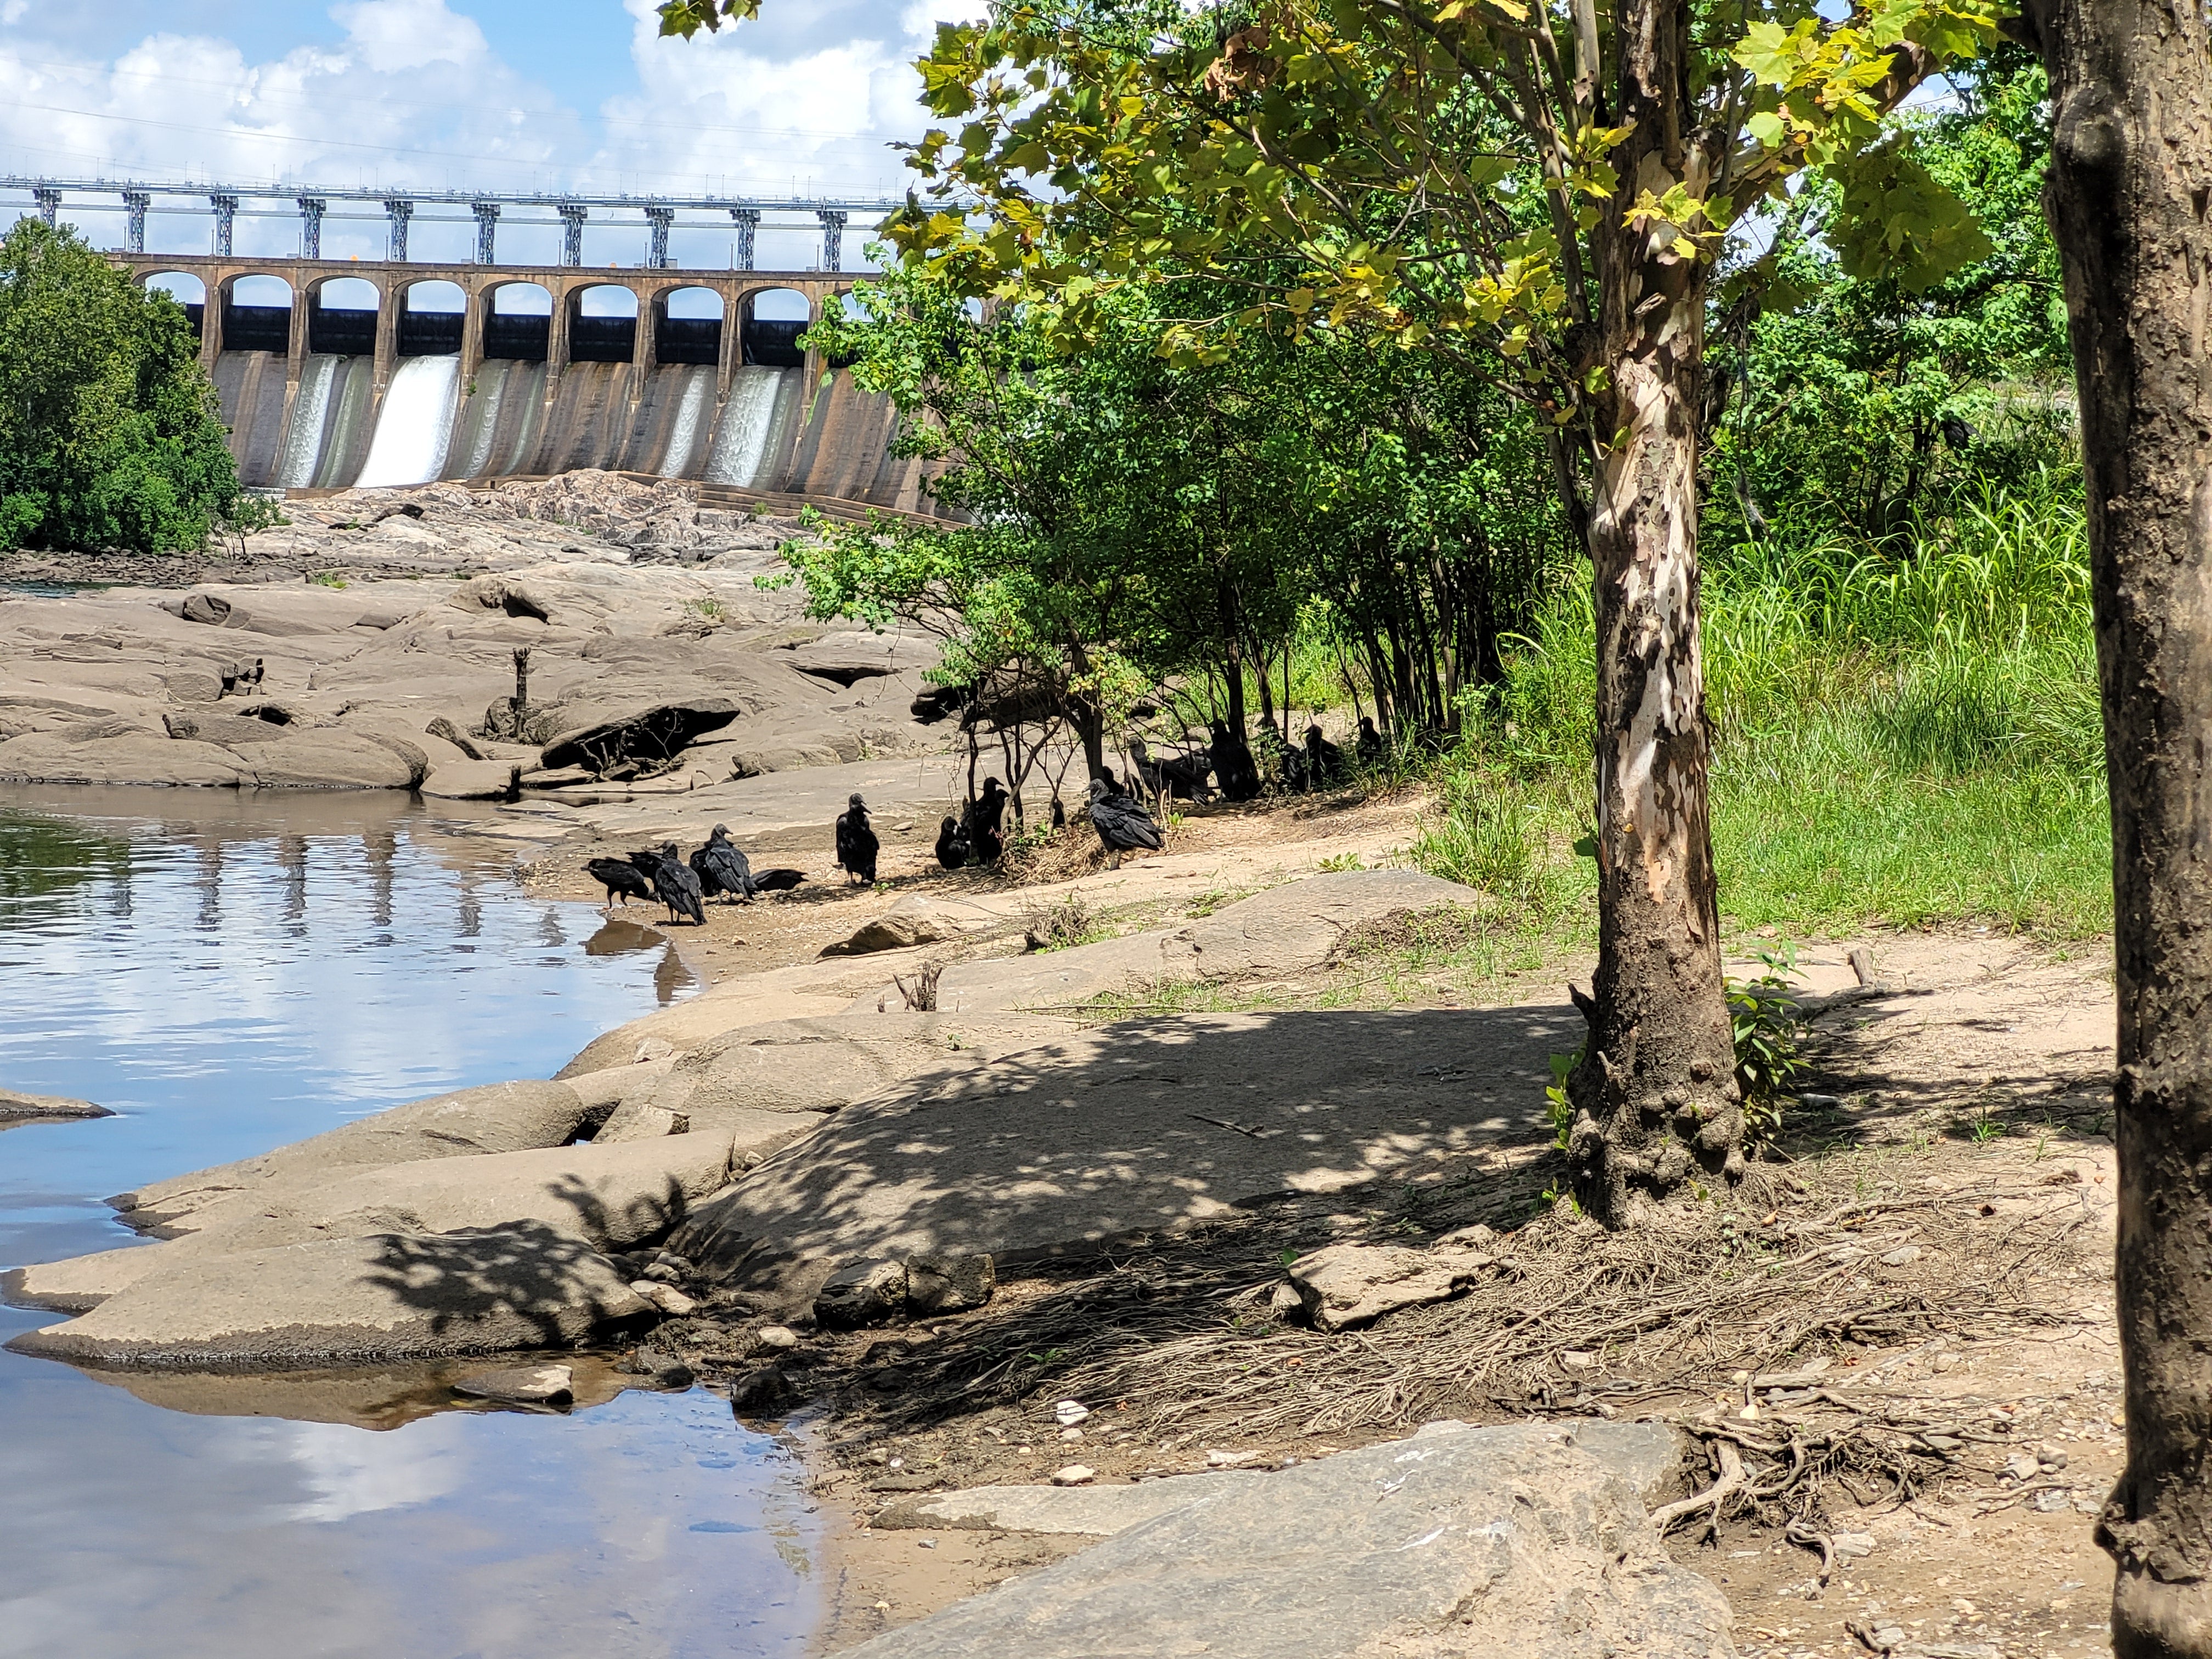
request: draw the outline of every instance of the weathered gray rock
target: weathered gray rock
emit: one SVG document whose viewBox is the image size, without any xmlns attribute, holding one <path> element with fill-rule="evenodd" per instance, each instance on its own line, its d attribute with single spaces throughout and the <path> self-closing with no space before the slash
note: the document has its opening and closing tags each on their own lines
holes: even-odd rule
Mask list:
<svg viewBox="0 0 2212 1659">
<path fill-rule="evenodd" d="M 67 1121 L 100 1118 L 115 1115 L 108 1109 L 78 1098 L 0 1090 L 0 1127 L 16 1123 L 46 1121 Z"/>
<path fill-rule="evenodd" d="M 160 1181 L 111 1200 L 131 1224 L 143 1231 L 189 1230 L 194 1212 L 235 1194 L 281 1186 L 303 1188 L 368 1166 L 565 1146 L 586 1123 L 589 1111 L 575 1091 L 562 1083 L 521 1081 L 459 1091 L 399 1106 L 256 1157 Z"/>
<path fill-rule="evenodd" d="M 961 937 L 965 931 L 962 917 L 948 908 L 919 895 L 908 895 L 896 901 L 884 914 L 860 925 L 847 939 L 823 947 L 823 957 L 860 955 L 889 950 L 902 949 Z"/>
<path fill-rule="evenodd" d="M 640 1101 L 618 1105 L 591 1143 L 599 1146 L 688 1133 L 690 1123 L 688 1115 Z"/>
<path fill-rule="evenodd" d="M 0 781 L 57 783 L 137 783 L 164 787 L 238 787 L 243 776 L 238 757 L 216 744 L 171 739 L 164 734 L 148 731 L 127 731 L 107 736 L 79 738 L 64 732 L 33 732 L 0 743 Z"/>
<path fill-rule="evenodd" d="M 76 1320 L 22 1334 L 9 1346 L 16 1351 L 89 1365 L 249 1369 L 337 1364 L 562 1346 L 650 1315 L 611 1262 L 579 1240 L 544 1229 L 511 1229 L 493 1235 L 373 1236 L 289 1245 L 190 1261 L 149 1276 Z"/>
<path fill-rule="evenodd" d="M 510 793 L 518 763 L 491 760 L 447 761 L 431 768 L 419 787 L 421 793 L 428 798 L 455 799 L 500 799 Z"/>
<path fill-rule="evenodd" d="M 856 1328 L 875 1322 L 904 1311 L 907 1304 L 908 1273 L 904 1261 L 876 1261 L 854 1263 L 832 1273 L 815 1297 L 814 1310 L 817 1322 L 836 1328 Z"/>
<path fill-rule="evenodd" d="M 1448 1299 L 1495 1267 L 1496 1256 L 1474 1246 L 1439 1242 L 1430 1249 L 1351 1244 L 1329 1245 L 1292 1261 L 1286 1271 L 1309 1318 L 1317 1328 L 1331 1332 L 1364 1324 L 1393 1311 Z"/>
<path fill-rule="evenodd" d="M 917 1316 L 928 1316 L 966 1311 L 985 1305 L 994 1295 L 997 1281 L 994 1260 L 988 1254 L 916 1254 L 905 1262 L 906 1299 L 908 1310 Z"/>
<path fill-rule="evenodd" d="M 514 1366 L 473 1371 L 458 1379 L 453 1385 L 454 1393 L 468 1397 L 522 1404 L 552 1405 L 567 1403 L 574 1400 L 574 1371 L 565 1364 L 535 1366 Z"/>
<path fill-rule="evenodd" d="M 961 1529 L 1105 1536 L 1218 1494 L 1226 1484 L 1239 1484 L 1265 1478 L 1257 1473 L 1200 1474 L 1148 1480 L 1132 1485 L 1069 1488 L 1030 1486 L 988 1486 L 898 1499 L 870 1518 L 869 1526 L 878 1529 Z"/>
<path fill-rule="evenodd" d="M 933 643 L 904 635 L 877 635 L 857 630 L 828 635 L 789 648 L 787 660 L 802 672 L 848 688 L 862 680 L 925 670 L 935 665 L 940 653 Z"/>
<path fill-rule="evenodd" d="M 1633 1468 L 1592 1440 L 1544 1425 L 1441 1432 L 1330 1457 L 1271 1474 L 1227 1477 L 1197 1500 L 1125 1528 L 1091 1549 L 851 1650 L 854 1659 L 936 1659 L 946 1654 L 1020 1654 L 1024 1659 L 1092 1659 L 1204 1653 L 1210 1659 L 1464 1659 L 1496 1655 L 1526 1659 L 1732 1659 L 1731 1611 L 1717 1586 L 1669 1559 L 1646 1519 Z"/>
<path fill-rule="evenodd" d="M 377 733 L 342 727 L 320 727 L 301 730 L 272 727 L 269 741 L 232 745 L 230 751 L 238 757 L 242 780 L 258 787 L 412 789 L 422 782 L 428 769 L 427 757 L 419 747 L 402 745 Z"/>
</svg>

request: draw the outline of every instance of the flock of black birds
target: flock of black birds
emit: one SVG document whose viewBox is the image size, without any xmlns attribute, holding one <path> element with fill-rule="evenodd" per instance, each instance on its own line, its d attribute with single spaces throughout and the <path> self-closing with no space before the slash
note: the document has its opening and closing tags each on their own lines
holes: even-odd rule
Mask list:
<svg viewBox="0 0 2212 1659">
<path fill-rule="evenodd" d="M 658 849 L 634 852 L 625 859 L 592 859 L 584 868 L 605 889 L 609 906 L 627 904 L 633 896 L 665 905 L 672 923 L 682 916 L 703 925 L 705 899 L 719 896 L 729 902 L 749 902 L 763 892 L 789 890 L 805 880 L 802 871 L 784 867 L 754 872 L 745 854 L 730 842 L 726 826 L 717 824 L 706 844 L 684 860 L 676 842 L 666 842 Z"/>
<path fill-rule="evenodd" d="M 218 700 L 222 696 L 246 695 L 260 687 L 265 677 L 265 664 L 263 659 L 256 658 L 249 666 L 241 661 L 222 665 L 219 672 L 221 687 Z"/>
<path fill-rule="evenodd" d="M 1105 768 L 1090 781 L 1083 809 L 1115 866 L 1123 854 L 1164 847 L 1160 826 L 1137 792 L 1139 787 L 1157 799 L 1209 800 L 1216 792 L 1232 802 L 1249 801 L 1261 793 L 1270 782 L 1246 741 L 1217 719 L 1206 749 L 1194 754 L 1155 757 L 1140 738 L 1129 744 L 1133 769 L 1127 784 Z M 703 925 L 705 900 L 719 896 L 732 902 L 748 902 L 763 892 L 789 890 L 804 881 L 803 872 L 785 867 L 756 872 L 720 823 L 705 843 L 684 861 L 675 842 L 618 859 L 593 859 L 584 867 L 605 890 L 610 908 L 635 897 L 662 903 L 673 921 L 682 916 Z M 1006 852 L 1005 811 L 1012 796 L 994 775 L 958 817 L 944 817 L 933 852 L 945 870 L 995 865 Z M 1269 726 L 1273 780 L 1279 787 L 1309 793 L 1348 776 L 1344 750 L 1313 724 L 1301 749 Z M 863 796 L 855 793 L 833 826 L 836 862 L 854 884 L 874 885 L 881 847 Z M 1361 765 L 1372 765 L 1384 757 L 1385 742 L 1370 717 L 1362 716 L 1353 751 Z M 1050 806 L 1053 829 L 1066 827 L 1067 810 L 1056 793 Z"/>
</svg>

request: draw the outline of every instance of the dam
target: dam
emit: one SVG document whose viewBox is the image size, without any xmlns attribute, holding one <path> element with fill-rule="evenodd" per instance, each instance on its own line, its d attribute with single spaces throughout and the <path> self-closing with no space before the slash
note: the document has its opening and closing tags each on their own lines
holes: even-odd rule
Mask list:
<svg viewBox="0 0 2212 1659">
<path fill-rule="evenodd" d="M 586 467 L 691 480 L 726 491 L 931 514 L 921 462 L 891 456 L 899 417 L 886 398 L 859 389 L 848 371 L 799 344 L 806 330 L 850 289 L 854 277 L 832 270 L 775 271 L 503 265 L 112 252 L 136 280 L 179 293 L 199 336 L 201 360 L 218 390 L 242 482 L 253 488 L 333 489 L 545 476 Z"/>
</svg>

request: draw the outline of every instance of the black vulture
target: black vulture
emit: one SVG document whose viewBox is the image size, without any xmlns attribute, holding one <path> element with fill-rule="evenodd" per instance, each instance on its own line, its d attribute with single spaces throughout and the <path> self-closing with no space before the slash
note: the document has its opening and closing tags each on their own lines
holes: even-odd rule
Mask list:
<svg viewBox="0 0 2212 1659">
<path fill-rule="evenodd" d="M 1212 769 L 1208 757 L 1202 756 L 1172 756 L 1154 760 L 1142 738 L 1133 739 L 1128 749 L 1137 773 L 1149 790 L 1157 795 L 1205 801 L 1212 794 L 1207 781 Z"/>
<path fill-rule="evenodd" d="M 861 794 L 854 793 L 848 798 L 848 811 L 836 820 L 835 833 L 837 864 L 860 882 L 872 884 L 876 880 L 880 842 L 870 825 L 868 811 Z"/>
<path fill-rule="evenodd" d="M 787 890 L 794 888 L 805 879 L 803 871 L 787 867 L 780 867 L 751 874 L 749 884 L 750 893 L 756 895 L 762 892 Z"/>
<path fill-rule="evenodd" d="M 1160 850 L 1164 843 L 1158 825 L 1142 805 L 1129 796 L 1112 793 L 1104 777 L 1093 779 L 1089 789 L 1088 811 L 1097 834 L 1117 866 L 1121 854 L 1138 849 Z"/>
<path fill-rule="evenodd" d="M 1003 854 L 1006 847 L 1002 826 L 1005 807 L 1011 798 L 1000 781 L 994 776 L 986 779 L 981 798 L 969 803 L 964 810 L 961 834 L 969 844 L 973 859 L 981 864 L 995 864 Z"/>
<path fill-rule="evenodd" d="M 241 669 L 238 678 L 239 684 L 241 688 L 259 688 L 266 674 L 264 659 L 256 658 L 251 669 Z"/>
<path fill-rule="evenodd" d="M 1362 715 L 1359 720 L 1356 749 L 1357 760 L 1364 766 L 1374 766 L 1382 763 L 1385 751 L 1385 742 L 1375 726 L 1372 716 Z"/>
<path fill-rule="evenodd" d="M 1242 737 L 1231 732 L 1226 722 L 1217 719 L 1211 723 L 1212 736 L 1209 749 L 1212 768 L 1224 797 L 1233 802 L 1250 801 L 1261 793 L 1261 779 L 1252 753 Z"/>
<path fill-rule="evenodd" d="M 935 847 L 935 854 L 941 866 L 948 871 L 963 868 L 969 860 L 970 848 L 954 817 L 948 816 L 943 818 Z"/>
<path fill-rule="evenodd" d="M 743 900 L 750 896 L 750 869 L 745 855 L 728 841 L 726 825 L 715 825 L 708 843 L 692 854 L 689 864 L 699 878 L 705 895 L 725 894 L 733 900 Z"/>
<path fill-rule="evenodd" d="M 1306 731 L 1304 762 L 1306 787 L 1310 789 L 1322 787 L 1340 779 L 1343 770 L 1343 755 L 1340 746 L 1327 739 L 1319 724 L 1313 724 Z"/>
<path fill-rule="evenodd" d="M 675 844 L 671 842 L 657 851 L 635 852 L 629 855 L 630 863 L 651 882 L 654 898 L 668 908 L 672 922 L 679 915 L 687 915 L 696 923 L 703 924 L 702 889 L 696 875 L 678 858 Z"/>
<path fill-rule="evenodd" d="M 1051 800 L 1050 827 L 1055 831 L 1063 830 L 1066 826 L 1066 814 L 1065 804 L 1056 793 Z"/>
<path fill-rule="evenodd" d="M 630 863 L 613 859 L 593 859 L 585 867 L 588 874 L 606 890 L 608 904 L 611 908 L 619 896 L 625 907 L 629 897 L 652 899 L 653 890 L 645 875 Z"/>
</svg>

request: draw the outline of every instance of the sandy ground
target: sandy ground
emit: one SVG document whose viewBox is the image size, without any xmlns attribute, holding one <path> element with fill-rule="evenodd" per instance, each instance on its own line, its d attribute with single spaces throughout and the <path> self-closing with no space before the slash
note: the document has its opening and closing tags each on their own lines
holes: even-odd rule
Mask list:
<svg viewBox="0 0 2212 1659">
<path fill-rule="evenodd" d="M 1975 929 L 1800 942 L 1799 981 L 1809 994 L 1838 993 L 1814 1024 L 1816 1066 L 1784 1141 L 1800 1158 L 1834 1146 L 1881 1149 L 1934 1188 L 1963 1188 L 1996 1177 L 2076 1186 L 2091 1218 L 2075 1266 L 2053 1265 L 2035 1293 L 2063 1322 L 2029 1336 L 1956 1330 L 1893 1346 L 1841 1347 L 1832 1358 L 1854 1395 L 1889 1413 L 1988 1426 L 1949 1474 L 1902 1504 L 1882 1481 L 1830 1482 L 1821 1498 L 1826 1530 L 1871 1548 L 1843 1556 L 1824 1584 L 1819 1552 L 1750 1518 L 1675 1534 L 1678 1558 L 1719 1583 L 1737 1608 L 1739 1647 L 1758 1659 L 1866 1653 L 1855 1630 L 1905 1632 L 1899 1652 L 1964 1659 L 2054 1659 L 2103 1647 L 2112 1571 L 2090 1528 L 2121 1462 L 2118 1352 L 2111 1322 L 2109 1085 L 2112 1015 L 2109 961 L 2101 945 L 2056 953 L 2032 940 Z M 705 927 L 659 927 L 704 981 L 805 960 L 911 891 L 989 908 L 1006 923 L 962 948 L 1014 951 L 1023 915 L 1070 891 L 1119 927 L 1155 924 L 1334 861 L 1391 862 L 1417 833 L 1420 800 L 1316 801 L 1185 817 L 1163 854 L 1105 871 L 1078 836 L 1032 861 L 1028 885 L 989 872 L 940 872 L 931 855 L 933 793 L 949 789 L 947 774 L 910 761 L 911 783 L 870 785 L 884 844 L 881 891 L 844 886 L 832 864 L 827 820 L 846 781 L 823 769 L 799 813 L 734 830 L 757 866 L 789 863 L 810 875 L 799 893 L 749 907 L 711 906 Z M 835 1612 L 824 1650 L 843 1648 L 1072 1552 L 1082 1540 L 963 1531 L 878 1530 L 866 1522 L 886 1502 L 930 1487 L 1044 1480 L 1079 1459 L 1107 1480 L 1170 1477 L 1230 1461 L 1255 1468 L 1389 1437 L 1390 1431 L 1285 1439 L 1215 1434 L 1182 1443 L 1115 1428 L 1112 1408 L 1066 1437 L 1043 1394 L 910 1433 L 855 1437 L 849 1420 L 813 1436 L 817 1493 L 837 1527 L 825 1582 Z M 672 835 L 693 846 L 732 802 L 704 793 L 603 806 L 530 867 L 532 883 L 580 895 L 583 859 Z M 860 1334 L 820 1356 L 850 1377 L 897 1376 L 936 1337 L 920 1327 Z M 1740 1406 L 1679 1397 L 1643 1407 L 1692 1424 Z M 1548 1000 L 1588 963 L 1562 960 L 1527 981 Z M 1040 1279 L 1003 1285 L 999 1312 L 1059 1293 Z M 1305 985 L 1270 987 L 1275 1000 L 1326 999 L 1336 988 L 1325 975 Z M 1878 984 L 1863 992 L 1846 953 L 1870 948 Z M 1755 971 L 1760 937 L 1735 940 L 1734 971 Z M 2026 1479 L 2004 1473 L 2006 1458 L 2035 1462 Z"/>
</svg>

